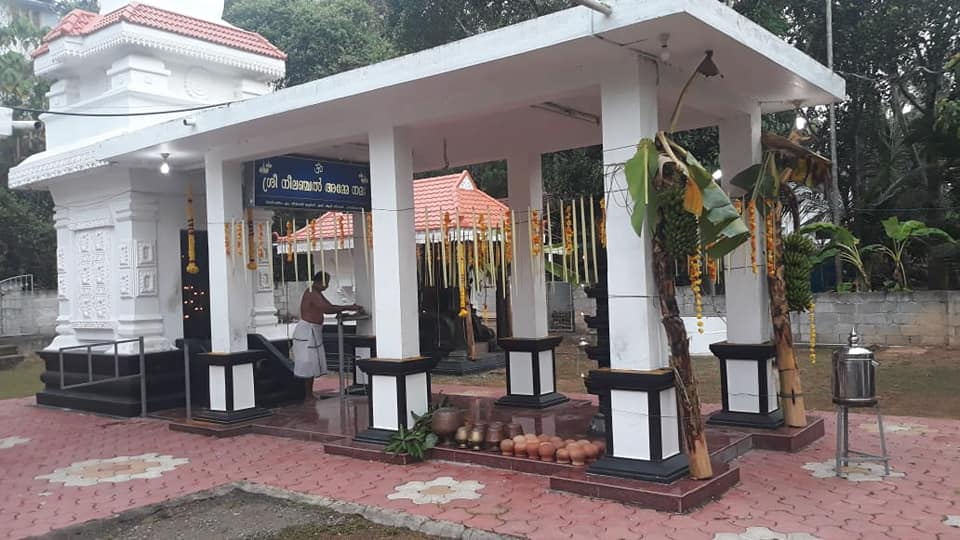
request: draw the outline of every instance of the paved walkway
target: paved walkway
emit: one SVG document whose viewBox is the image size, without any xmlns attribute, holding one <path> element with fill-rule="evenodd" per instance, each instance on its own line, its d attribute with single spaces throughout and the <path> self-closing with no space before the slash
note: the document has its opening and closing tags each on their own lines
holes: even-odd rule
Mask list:
<svg viewBox="0 0 960 540">
<path fill-rule="evenodd" d="M 887 417 L 890 449 L 896 478 L 878 479 L 867 469 L 858 471 L 854 481 L 832 477 L 833 419 L 827 418 L 827 437 L 796 455 L 754 451 L 740 460 L 743 482 L 722 498 L 688 515 L 673 515 L 548 490 L 546 479 L 507 471 L 437 462 L 400 467 L 323 454 L 319 444 L 255 435 L 218 439 L 169 431 L 165 422 L 154 420 L 121 420 L 35 407 L 32 398 L 0 402 L 0 538 L 21 538 L 241 480 L 454 522 L 489 531 L 538 539 L 584 538 L 729 539 L 782 538 L 762 535 L 769 529 L 791 539 L 895 539 L 960 538 L 960 421 Z M 864 441 L 868 451 L 876 440 L 871 417 L 851 415 L 852 439 Z"/>
</svg>

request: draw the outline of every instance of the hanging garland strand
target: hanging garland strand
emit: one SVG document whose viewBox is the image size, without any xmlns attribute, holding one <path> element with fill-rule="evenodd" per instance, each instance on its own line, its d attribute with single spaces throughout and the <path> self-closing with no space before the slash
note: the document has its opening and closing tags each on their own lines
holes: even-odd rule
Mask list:
<svg viewBox="0 0 960 540">
<path fill-rule="evenodd" d="M 294 253 L 293 230 L 293 224 L 291 220 L 286 223 L 286 231 L 287 235 L 285 240 L 287 245 L 287 262 L 292 263 L 294 259 Z"/>
<path fill-rule="evenodd" d="M 257 264 L 255 258 L 255 242 L 254 233 L 253 208 L 247 208 L 246 216 L 247 218 L 247 253 L 248 259 L 247 266 L 248 270 L 257 270 Z"/>
<path fill-rule="evenodd" d="M 599 203 L 601 210 L 601 214 L 600 221 L 598 225 L 600 237 L 601 246 L 605 248 L 607 247 L 606 224 L 606 199 L 601 199 Z"/>
<path fill-rule="evenodd" d="M 225 256 L 230 259 L 231 256 L 231 228 L 230 224 L 224 222 L 224 240 Z"/>
<path fill-rule="evenodd" d="M 757 211 L 755 199 L 750 199 L 747 204 L 748 220 L 750 235 L 750 260 L 752 272 L 757 275 L 758 271 L 758 265 L 757 260 L 758 256 L 757 251 L 758 247 L 757 242 Z"/>
<path fill-rule="evenodd" d="M 257 224 L 257 261 L 263 261 L 266 259 L 265 242 L 265 224 L 261 222 Z"/>
</svg>

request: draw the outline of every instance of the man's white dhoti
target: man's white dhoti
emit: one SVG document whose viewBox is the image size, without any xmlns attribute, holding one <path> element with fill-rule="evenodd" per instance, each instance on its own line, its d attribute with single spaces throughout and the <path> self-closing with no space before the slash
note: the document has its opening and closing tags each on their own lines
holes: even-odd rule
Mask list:
<svg viewBox="0 0 960 540">
<path fill-rule="evenodd" d="M 293 333 L 292 356 L 294 363 L 294 375 L 301 378 L 310 378 L 326 374 L 327 370 L 325 352 L 323 342 L 323 326 L 301 320 L 296 325 Z"/>
</svg>

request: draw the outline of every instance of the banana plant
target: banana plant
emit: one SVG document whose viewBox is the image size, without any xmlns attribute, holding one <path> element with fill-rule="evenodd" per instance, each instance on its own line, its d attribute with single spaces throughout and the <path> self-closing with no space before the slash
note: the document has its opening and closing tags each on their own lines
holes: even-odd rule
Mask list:
<svg viewBox="0 0 960 540">
<path fill-rule="evenodd" d="M 675 374 L 678 399 L 682 415 L 682 431 L 692 479 L 706 479 L 713 475 L 700 409 L 700 402 L 690 357 L 688 337 L 676 300 L 673 258 L 667 253 L 664 210 L 660 205 L 659 192 L 678 186 L 685 190 L 684 209 L 697 216 L 701 240 L 709 256 L 718 259 L 749 239 L 749 232 L 732 203 L 706 170 L 691 153 L 671 140 L 666 133 L 659 132 L 654 139 L 644 139 L 639 142 L 636 153 L 625 165 L 624 173 L 632 201 L 631 222 L 637 236 L 641 235 L 645 226 L 650 227 L 652 246 L 652 260 L 663 324 L 670 348 L 670 362 Z"/>
<path fill-rule="evenodd" d="M 814 264 L 818 264 L 838 256 L 842 262 L 852 266 L 857 274 L 856 285 L 857 291 L 871 291 L 871 285 L 870 276 L 865 264 L 863 255 L 877 250 L 878 245 L 860 247 L 860 239 L 845 227 L 825 222 L 819 222 L 806 225 L 800 228 L 798 232 L 805 234 L 825 234 L 829 239 L 829 243 L 821 248 L 814 258 Z M 838 282 L 841 281 L 838 275 Z"/>
<path fill-rule="evenodd" d="M 897 217 L 892 217 L 882 221 L 885 233 L 890 241 L 890 246 L 879 244 L 867 246 L 873 250 L 888 256 L 894 264 L 895 272 L 894 276 L 901 290 L 909 290 L 908 278 L 903 262 L 903 256 L 907 247 L 916 240 L 922 241 L 928 239 L 938 240 L 951 243 L 956 242 L 947 232 L 935 227 L 928 227 L 922 222 L 915 220 L 900 222 Z"/>
</svg>

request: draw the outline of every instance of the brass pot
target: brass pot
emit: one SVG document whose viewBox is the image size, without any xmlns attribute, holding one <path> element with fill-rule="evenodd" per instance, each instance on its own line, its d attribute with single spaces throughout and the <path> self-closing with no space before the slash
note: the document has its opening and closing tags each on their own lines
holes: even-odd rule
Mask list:
<svg viewBox="0 0 960 540">
<path fill-rule="evenodd" d="M 431 425 L 432 431 L 439 437 L 441 444 L 449 446 L 453 443 L 452 438 L 462 423 L 463 410 L 449 407 L 445 407 L 436 410 L 433 414 Z"/>
<path fill-rule="evenodd" d="M 485 440 L 487 449 L 491 451 L 499 451 L 499 443 L 506 437 L 504 437 L 502 424 L 494 422 L 487 429 Z"/>
<path fill-rule="evenodd" d="M 516 423 L 510 423 L 505 426 L 506 432 L 506 438 L 510 438 L 512 439 L 519 435 L 523 435 L 523 429 L 521 425 Z"/>
<path fill-rule="evenodd" d="M 468 442 L 470 447 L 474 450 L 481 450 L 484 443 L 485 435 L 484 430 L 477 426 L 475 426 L 470 432 Z"/>
<path fill-rule="evenodd" d="M 457 428 L 454 438 L 459 447 L 463 449 L 467 448 L 469 437 L 470 429 L 465 426 L 461 426 Z"/>
</svg>

